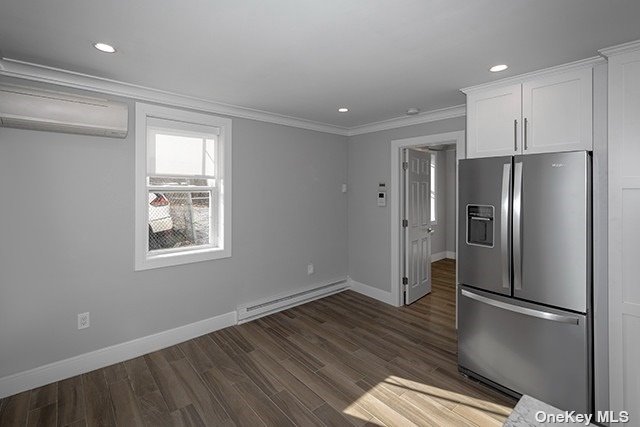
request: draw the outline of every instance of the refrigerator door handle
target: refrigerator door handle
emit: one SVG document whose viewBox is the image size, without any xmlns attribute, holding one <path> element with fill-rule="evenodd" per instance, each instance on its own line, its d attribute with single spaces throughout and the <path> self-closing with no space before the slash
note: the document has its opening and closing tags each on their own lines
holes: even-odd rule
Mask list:
<svg viewBox="0 0 640 427">
<path fill-rule="evenodd" d="M 579 325 L 579 318 L 577 317 L 557 314 L 553 313 L 514 305 L 473 293 L 462 288 L 461 293 L 464 296 L 489 305 L 498 308 L 529 316 L 556 322 Z"/>
<path fill-rule="evenodd" d="M 510 195 L 511 171 L 511 162 L 503 165 L 502 187 L 501 204 L 501 247 L 502 269 L 502 284 L 503 288 L 509 289 L 510 285 L 511 269 L 509 247 L 509 231 Z"/>
<path fill-rule="evenodd" d="M 522 197 L 522 182 L 523 166 L 522 162 L 516 162 L 514 169 L 513 211 L 513 251 L 514 287 L 517 291 L 522 289 L 522 264 L 521 219 Z"/>
</svg>

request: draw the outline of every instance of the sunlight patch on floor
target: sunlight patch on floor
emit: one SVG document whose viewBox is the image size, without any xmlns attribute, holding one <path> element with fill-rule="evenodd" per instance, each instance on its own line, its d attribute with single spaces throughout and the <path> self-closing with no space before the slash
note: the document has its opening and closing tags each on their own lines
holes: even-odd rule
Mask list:
<svg viewBox="0 0 640 427">
<path fill-rule="evenodd" d="M 458 405 L 462 405 L 477 409 L 486 412 L 490 412 L 499 415 L 509 415 L 512 409 L 507 406 L 501 405 L 484 399 L 442 388 L 396 376 L 388 376 L 382 383 L 389 386 L 403 389 L 409 393 L 416 393 L 434 399 L 443 406 L 451 409 Z"/>
<path fill-rule="evenodd" d="M 466 394 L 408 379 L 392 375 L 380 381 L 351 404 L 342 411 L 347 415 L 366 421 L 370 419 L 362 417 L 363 407 L 367 407 L 367 404 L 371 404 L 371 399 L 376 399 L 373 395 L 385 393 L 392 393 L 425 411 L 435 420 L 444 421 L 452 416 L 452 412 L 462 417 L 466 421 L 483 425 L 502 425 L 501 421 L 511 413 L 510 407 L 495 403 L 481 398 L 475 397 L 472 393 Z M 386 404 L 380 401 L 380 405 Z"/>
</svg>

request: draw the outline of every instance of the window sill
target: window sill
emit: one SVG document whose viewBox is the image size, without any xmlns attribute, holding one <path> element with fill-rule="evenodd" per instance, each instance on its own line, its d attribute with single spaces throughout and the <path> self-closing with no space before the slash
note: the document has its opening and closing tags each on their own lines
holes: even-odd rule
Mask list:
<svg viewBox="0 0 640 427">
<path fill-rule="evenodd" d="M 147 254 L 141 259 L 136 259 L 135 271 L 140 271 L 159 268 L 187 264 L 212 260 L 227 258 L 231 257 L 231 250 L 219 248 L 200 248 L 202 249 L 185 250 L 181 251 L 155 254 Z"/>
</svg>

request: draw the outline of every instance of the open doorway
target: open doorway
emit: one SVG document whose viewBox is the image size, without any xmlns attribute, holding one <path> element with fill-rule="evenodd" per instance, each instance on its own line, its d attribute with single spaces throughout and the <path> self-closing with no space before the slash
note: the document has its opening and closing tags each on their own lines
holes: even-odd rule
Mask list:
<svg viewBox="0 0 640 427">
<path fill-rule="evenodd" d="M 455 268 L 457 217 L 456 201 L 457 197 L 457 160 L 464 156 L 464 131 L 441 134 L 392 141 L 391 219 L 392 235 L 392 294 L 397 306 L 409 304 L 419 299 L 431 291 L 431 262 L 448 263 L 448 269 Z M 416 172 L 416 165 L 428 165 L 428 174 L 421 170 L 422 174 Z"/>
<path fill-rule="evenodd" d="M 431 246 L 431 263 L 444 259 L 456 259 L 456 166 L 456 144 L 445 144 L 428 148 L 431 158 L 431 184 L 430 193 L 431 215 L 431 226 L 433 230 Z"/>
</svg>

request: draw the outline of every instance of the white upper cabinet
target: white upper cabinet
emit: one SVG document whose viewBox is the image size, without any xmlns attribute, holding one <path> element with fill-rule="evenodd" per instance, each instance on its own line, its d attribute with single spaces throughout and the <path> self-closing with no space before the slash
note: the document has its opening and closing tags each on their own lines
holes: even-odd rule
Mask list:
<svg viewBox="0 0 640 427">
<path fill-rule="evenodd" d="M 469 94 L 467 98 L 467 158 L 500 156 L 518 154 L 521 147 L 520 139 L 521 107 L 521 85 L 517 84 Z"/>
<path fill-rule="evenodd" d="M 592 69 L 589 68 L 536 79 L 523 83 L 523 106 L 522 104 L 524 150 L 524 154 L 580 150 L 592 150 Z"/>
<path fill-rule="evenodd" d="M 490 157 L 509 155 L 542 153 L 581 150 L 592 151 L 592 65 L 583 68 L 564 70 L 548 70 L 508 79 L 508 83 L 502 85 L 498 82 L 479 87 L 465 89 L 467 96 L 467 158 Z"/>
</svg>

